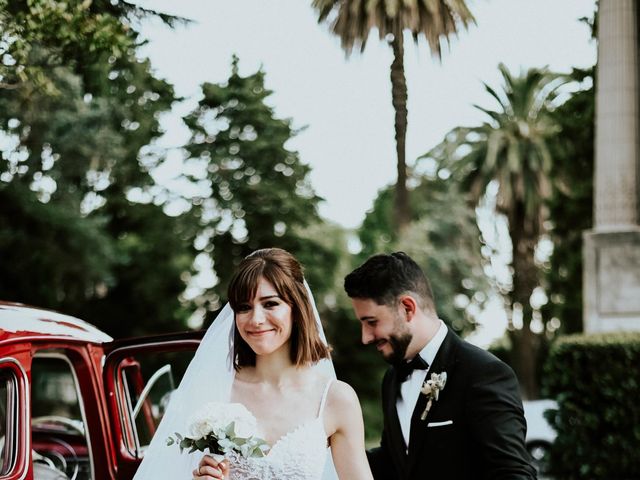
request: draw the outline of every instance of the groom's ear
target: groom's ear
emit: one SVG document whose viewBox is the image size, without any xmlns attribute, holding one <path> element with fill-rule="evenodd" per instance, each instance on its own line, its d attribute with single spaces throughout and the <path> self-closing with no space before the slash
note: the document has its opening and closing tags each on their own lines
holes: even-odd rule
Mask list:
<svg viewBox="0 0 640 480">
<path fill-rule="evenodd" d="M 404 295 L 400 297 L 400 305 L 405 313 L 407 321 L 411 321 L 414 317 L 418 308 L 417 302 L 412 296 L 408 295 Z"/>
</svg>

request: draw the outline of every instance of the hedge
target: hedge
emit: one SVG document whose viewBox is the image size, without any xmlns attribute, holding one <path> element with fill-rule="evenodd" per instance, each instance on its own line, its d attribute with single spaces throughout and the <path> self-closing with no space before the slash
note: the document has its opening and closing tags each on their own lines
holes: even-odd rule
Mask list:
<svg viewBox="0 0 640 480">
<path fill-rule="evenodd" d="M 557 431 L 557 437 L 549 456 L 549 469 L 554 478 L 566 480 L 581 479 L 597 480 L 640 479 L 640 333 L 614 333 L 591 335 L 574 335 L 561 338 L 553 345 L 544 369 L 543 379 L 544 393 L 558 402 L 558 409 L 547 412 L 547 418 Z"/>
</svg>

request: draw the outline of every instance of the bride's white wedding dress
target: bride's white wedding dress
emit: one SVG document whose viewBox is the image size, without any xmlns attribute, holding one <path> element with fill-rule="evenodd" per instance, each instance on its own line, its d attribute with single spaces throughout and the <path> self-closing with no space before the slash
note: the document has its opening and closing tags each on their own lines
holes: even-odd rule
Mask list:
<svg viewBox="0 0 640 480">
<path fill-rule="evenodd" d="M 135 475 L 133 480 L 189 480 L 192 476 L 192 471 L 197 468 L 201 455 L 181 453 L 175 446 L 168 447 L 165 440 L 176 432 L 186 432 L 191 414 L 209 401 L 229 402 L 235 374 L 232 357 L 234 332 L 234 315 L 228 303 L 213 323 L 203 338 L 177 389 L 172 396 L 166 412 L 149 446 Z M 330 381 L 322 397 L 317 417 L 304 422 L 276 442 L 267 456 L 261 459 L 230 458 L 233 464 L 231 480 L 273 480 L 277 479 L 334 480 L 338 478 L 329 452 L 322 416 Z M 335 379 L 335 371 L 330 360 L 325 359 L 312 366 L 312 370 L 327 378 Z M 326 342 L 323 329 L 310 290 L 308 291 L 320 337 Z"/>
<path fill-rule="evenodd" d="M 231 463 L 230 480 L 321 480 L 329 451 L 327 443 L 327 435 L 324 428 L 323 413 L 328 392 L 333 380 L 329 380 L 323 392 L 317 416 L 302 423 L 275 442 L 265 457 L 258 458 L 254 457 L 245 458 L 234 452 L 227 455 Z"/>
</svg>

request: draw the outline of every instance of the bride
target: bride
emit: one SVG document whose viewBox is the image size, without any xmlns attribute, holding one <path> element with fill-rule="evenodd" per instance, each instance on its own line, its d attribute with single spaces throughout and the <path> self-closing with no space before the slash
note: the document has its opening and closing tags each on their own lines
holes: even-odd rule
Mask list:
<svg viewBox="0 0 640 480">
<path fill-rule="evenodd" d="M 313 299 L 304 280 L 301 266 L 293 256 L 284 250 L 273 248 L 256 251 L 241 262 L 229 285 L 228 294 L 229 302 L 208 331 L 172 400 L 134 479 L 177 478 L 248 480 L 298 479 L 302 480 L 355 479 L 372 480 L 365 453 L 362 415 L 356 394 L 349 385 L 336 380 Z M 213 400 L 242 404 L 254 415 L 258 426 L 256 435 L 264 439 L 269 447 L 268 455 L 258 458 L 228 454 L 228 459 L 220 463 L 210 456 L 181 455 L 164 444 L 166 437 L 176 431 L 184 431 L 189 414 L 200 405 Z"/>
</svg>

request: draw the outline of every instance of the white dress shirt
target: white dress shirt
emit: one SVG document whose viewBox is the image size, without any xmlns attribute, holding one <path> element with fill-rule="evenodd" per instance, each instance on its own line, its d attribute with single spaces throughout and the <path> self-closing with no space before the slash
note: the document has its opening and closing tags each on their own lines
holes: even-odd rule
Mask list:
<svg viewBox="0 0 640 480">
<path fill-rule="evenodd" d="M 406 446 L 408 451 L 410 434 L 411 420 L 415 406 L 419 397 L 421 388 L 426 376 L 426 372 L 422 370 L 414 370 L 401 385 L 400 392 L 401 393 L 396 402 L 396 406 L 399 420 Z M 440 319 L 440 325 L 438 330 L 434 336 L 419 353 L 420 357 L 424 360 L 431 366 L 447 334 L 448 330 L 444 322 Z"/>
</svg>

